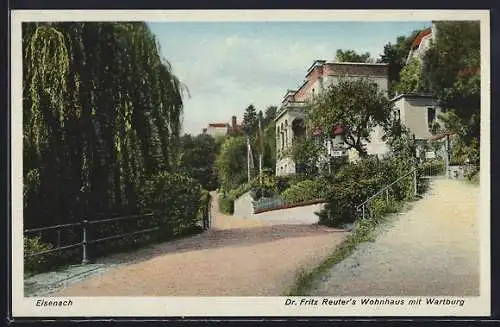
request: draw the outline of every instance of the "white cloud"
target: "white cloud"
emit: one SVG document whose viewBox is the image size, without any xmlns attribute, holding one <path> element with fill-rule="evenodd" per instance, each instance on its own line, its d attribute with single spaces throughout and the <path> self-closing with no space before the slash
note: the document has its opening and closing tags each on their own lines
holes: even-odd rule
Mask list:
<svg viewBox="0 0 500 327">
<path fill-rule="evenodd" d="M 225 38 L 220 37 L 202 40 L 198 43 L 184 44 L 173 53 L 171 61 L 176 75 L 188 86 L 192 97 L 185 101 L 184 127 L 186 132 L 197 134 L 209 123 L 215 121 L 230 122 L 231 116 L 236 114 L 240 120 L 244 110 L 251 102 L 263 111 L 268 105 L 278 105 L 286 89 L 298 87 L 303 80 L 306 68 L 316 59 L 333 59 L 337 48 L 336 44 L 316 43 L 312 41 L 298 41 L 290 42 L 286 40 L 243 37 L 233 35 Z"/>
</svg>

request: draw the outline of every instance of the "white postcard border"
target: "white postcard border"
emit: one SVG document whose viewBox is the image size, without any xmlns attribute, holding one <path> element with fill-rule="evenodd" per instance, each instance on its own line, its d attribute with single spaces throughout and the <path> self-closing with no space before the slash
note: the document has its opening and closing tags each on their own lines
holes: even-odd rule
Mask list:
<svg viewBox="0 0 500 327">
<path fill-rule="evenodd" d="M 490 311 L 490 141 L 490 31 L 489 12 L 485 10 L 302 10 L 213 10 L 209 11 L 196 10 L 163 11 L 157 10 L 16 10 L 11 12 L 11 129 L 12 177 L 12 305 L 14 317 L 37 317 L 130 316 L 337 316 L 490 316 Z M 318 21 L 418 21 L 423 20 L 481 20 L 481 26 L 481 178 L 480 235 L 480 296 L 471 298 L 462 297 L 465 301 L 465 306 L 428 305 L 414 306 L 380 305 L 364 306 L 360 305 L 320 306 L 285 306 L 286 297 L 75 297 L 60 299 L 74 302 L 71 307 L 39 307 L 35 305 L 38 299 L 56 300 L 58 298 L 24 298 L 23 280 L 23 236 L 22 137 L 22 63 L 21 22 L 26 21 L 187 21 L 191 22 L 244 21 L 293 21 L 297 22 Z M 408 297 L 376 297 L 380 299 L 411 299 Z M 314 297 L 321 301 L 324 297 Z M 327 297 L 334 300 L 338 297 Z"/>
</svg>

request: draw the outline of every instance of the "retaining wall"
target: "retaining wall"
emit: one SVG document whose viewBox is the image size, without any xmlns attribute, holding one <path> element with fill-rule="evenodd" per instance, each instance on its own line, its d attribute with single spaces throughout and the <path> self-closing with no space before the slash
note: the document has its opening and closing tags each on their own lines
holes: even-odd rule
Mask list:
<svg viewBox="0 0 500 327">
<path fill-rule="evenodd" d="M 295 224 L 316 224 L 320 218 L 314 213 L 319 211 L 323 208 L 324 204 L 322 203 L 303 206 L 277 210 L 267 211 L 262 213 L 254 214 L 253 212 L 252 199 L 249 191 L 237 199 L 234 204 L 234 216 L 239 218 L 256 219 L 278 223 Z"/>
</svg>

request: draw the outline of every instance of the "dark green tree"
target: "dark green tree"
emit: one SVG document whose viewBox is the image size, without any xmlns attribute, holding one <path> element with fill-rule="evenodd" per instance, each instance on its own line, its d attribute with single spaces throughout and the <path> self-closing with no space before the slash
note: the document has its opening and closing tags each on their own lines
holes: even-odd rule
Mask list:
<svg viewBox="0 0 500 327">
<path fill-rule="evenodd" d="M 220 182 L 222 188 L 227 191 L 235 188 L 239 185 L 247 181 L 247 146 L 246 137 L 242 136 L 238 136 L 234 137 L 227 137 L 221 147 L 220 152 L 216 160 L 216 167 Z"/>
<path fill-rule="evenodd" d="M 393 87 L 393 91 L 394 91 L 400 94 L 418 92 L 423 91 L 423 86 L 421 81 L 422 77 L 422 64 L 420 59 L 416 58 L 412 58 L 408 64 L 400 71 L 400 80 Z"/>
<path fill-rule="evenodd" d="M 389 64 L 389 71 L 391 83 L 394 87 L 399 82 L 400 78 L 400 73 L 406 63 L 412 44 L 417 36 L 423 30 L 414 30 L 407 36 L 398 36 L 395 43 L 387 43 L 384 47 L 383 53 L 381 55 L 376 62 L 385 63 Z M 391 88 L 390 91 L 390 96 L 394 95 L 395 90 Z"/>
<path fill-rule="evenodd" d="M 258 117 L 256 109 L 253 105 L 249 105 L 246 109 L 244 115 L 242 123 L 242 127 L 246 135 L 253 135 L 257 131 L 258 125 Z"/>
<path fill-rule="evenodd" d="M 364 63 L 371 62 L 371 60 L 370 53 L 367 52 L 362 54 L 358 54 L 356 51 L 352 50 L 346 50 L 338 49 L 336 53 L 336 60 L 339 62 L 351 62 Z"/>
<path fill-rule="evenodd" d="M 215 162 L 218 150 L 218 146 L 213 138 L 209 135 L 201 134 L 195 137 L 187 134 L 181 137 L 180 142 L 181 147 L 180 152 L 179 170 L 185 175 L 197 180 L 204 189 L 211 190 L 215 190 L 218 186 L 217 175 L 215 169 Z"/>
<path fill-rule="evenodd" d="M 270 106 L 266 108 L 264 116 L 264 126 L 268 126 L 269 124 L 273 123 L 277 113 L 278 108 L 275 106 Z"/>
<path fill-rule="evenodd" d="M 331 134 L 332 130 L 335 126 L 342 125 L 344 128 L 343 136 L 347 149 L 354 148 L 362 158 L 367 155 L 365 147 L 366 143 L 370 141 L 370 135 L 376 126 L 381 126 L 385 127 L 389 122 L 392 104 L 378 87 L 376 83 L 374 83 L 368 79 L 361 78 L 357 79 L 342 79 L 336 84 L 329 86 L 323 93 L 319 95 L 311 105 L 309 109 L 308 124 L 313 128 L 318 128 L 323 131 L 324 135 Z"/>
<path fill-rule="evenodd" d="M 458 139 L 455 150 L 463 160 L 467 160 L 479 165 L 480 121 L 480 31 L 479 22 L 473 21 L 444 21 L 435 23 L 437 37 L 424 57 L 422 80 L 423 86 L 436 97 L 439 105 L 446 112 L 440 117 L 444 124 L 444 131 L 457 133 Z"/>
<path fill-rule="evenodd" d="M 159 172 L 175 170 L 185 88 L 173 73 L 170 65 L 161 55 L 157 41 L 145 23 L 112 23 L 84 22 L 78 23 L 59 22 L 55 23 L 22 23 L 23 61 L 23 133 L 25 206 L 24 217 L 25 227 L 57 224 L 111 215 L 137 212 L 137 198 L 144 183 Z"/>
</svg>

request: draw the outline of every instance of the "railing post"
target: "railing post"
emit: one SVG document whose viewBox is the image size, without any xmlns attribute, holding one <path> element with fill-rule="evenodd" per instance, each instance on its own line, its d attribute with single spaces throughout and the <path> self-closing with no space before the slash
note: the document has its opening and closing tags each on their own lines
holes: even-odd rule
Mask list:
<svg viewBox="0 0 500 327">
<path fill-rule="evenodd" d="M 362 207 L 362 218 L 364 221 L 365 217 L 365 204 L 363 204 Z"/>
<path fill-rule="evenodd" d="M 82 264 L 86 265 L 89 261 L 87 255 L 87 221 L 85 218 L 82 223 L 82 234 L 83 232 L 82 239 Z"/>
<path fill-rule="evenodd" d="M 389 190 L 387 187 L 386 192 L 386 203 L 388 206 L 389 202 Z"/>
<path fill-rule="evenodd" d="M 414 192 L 414 196 L 417 196 L 418 192 L 417 187 L 417 169 L 415 169 L 413 175 Z"/>
</svg>

